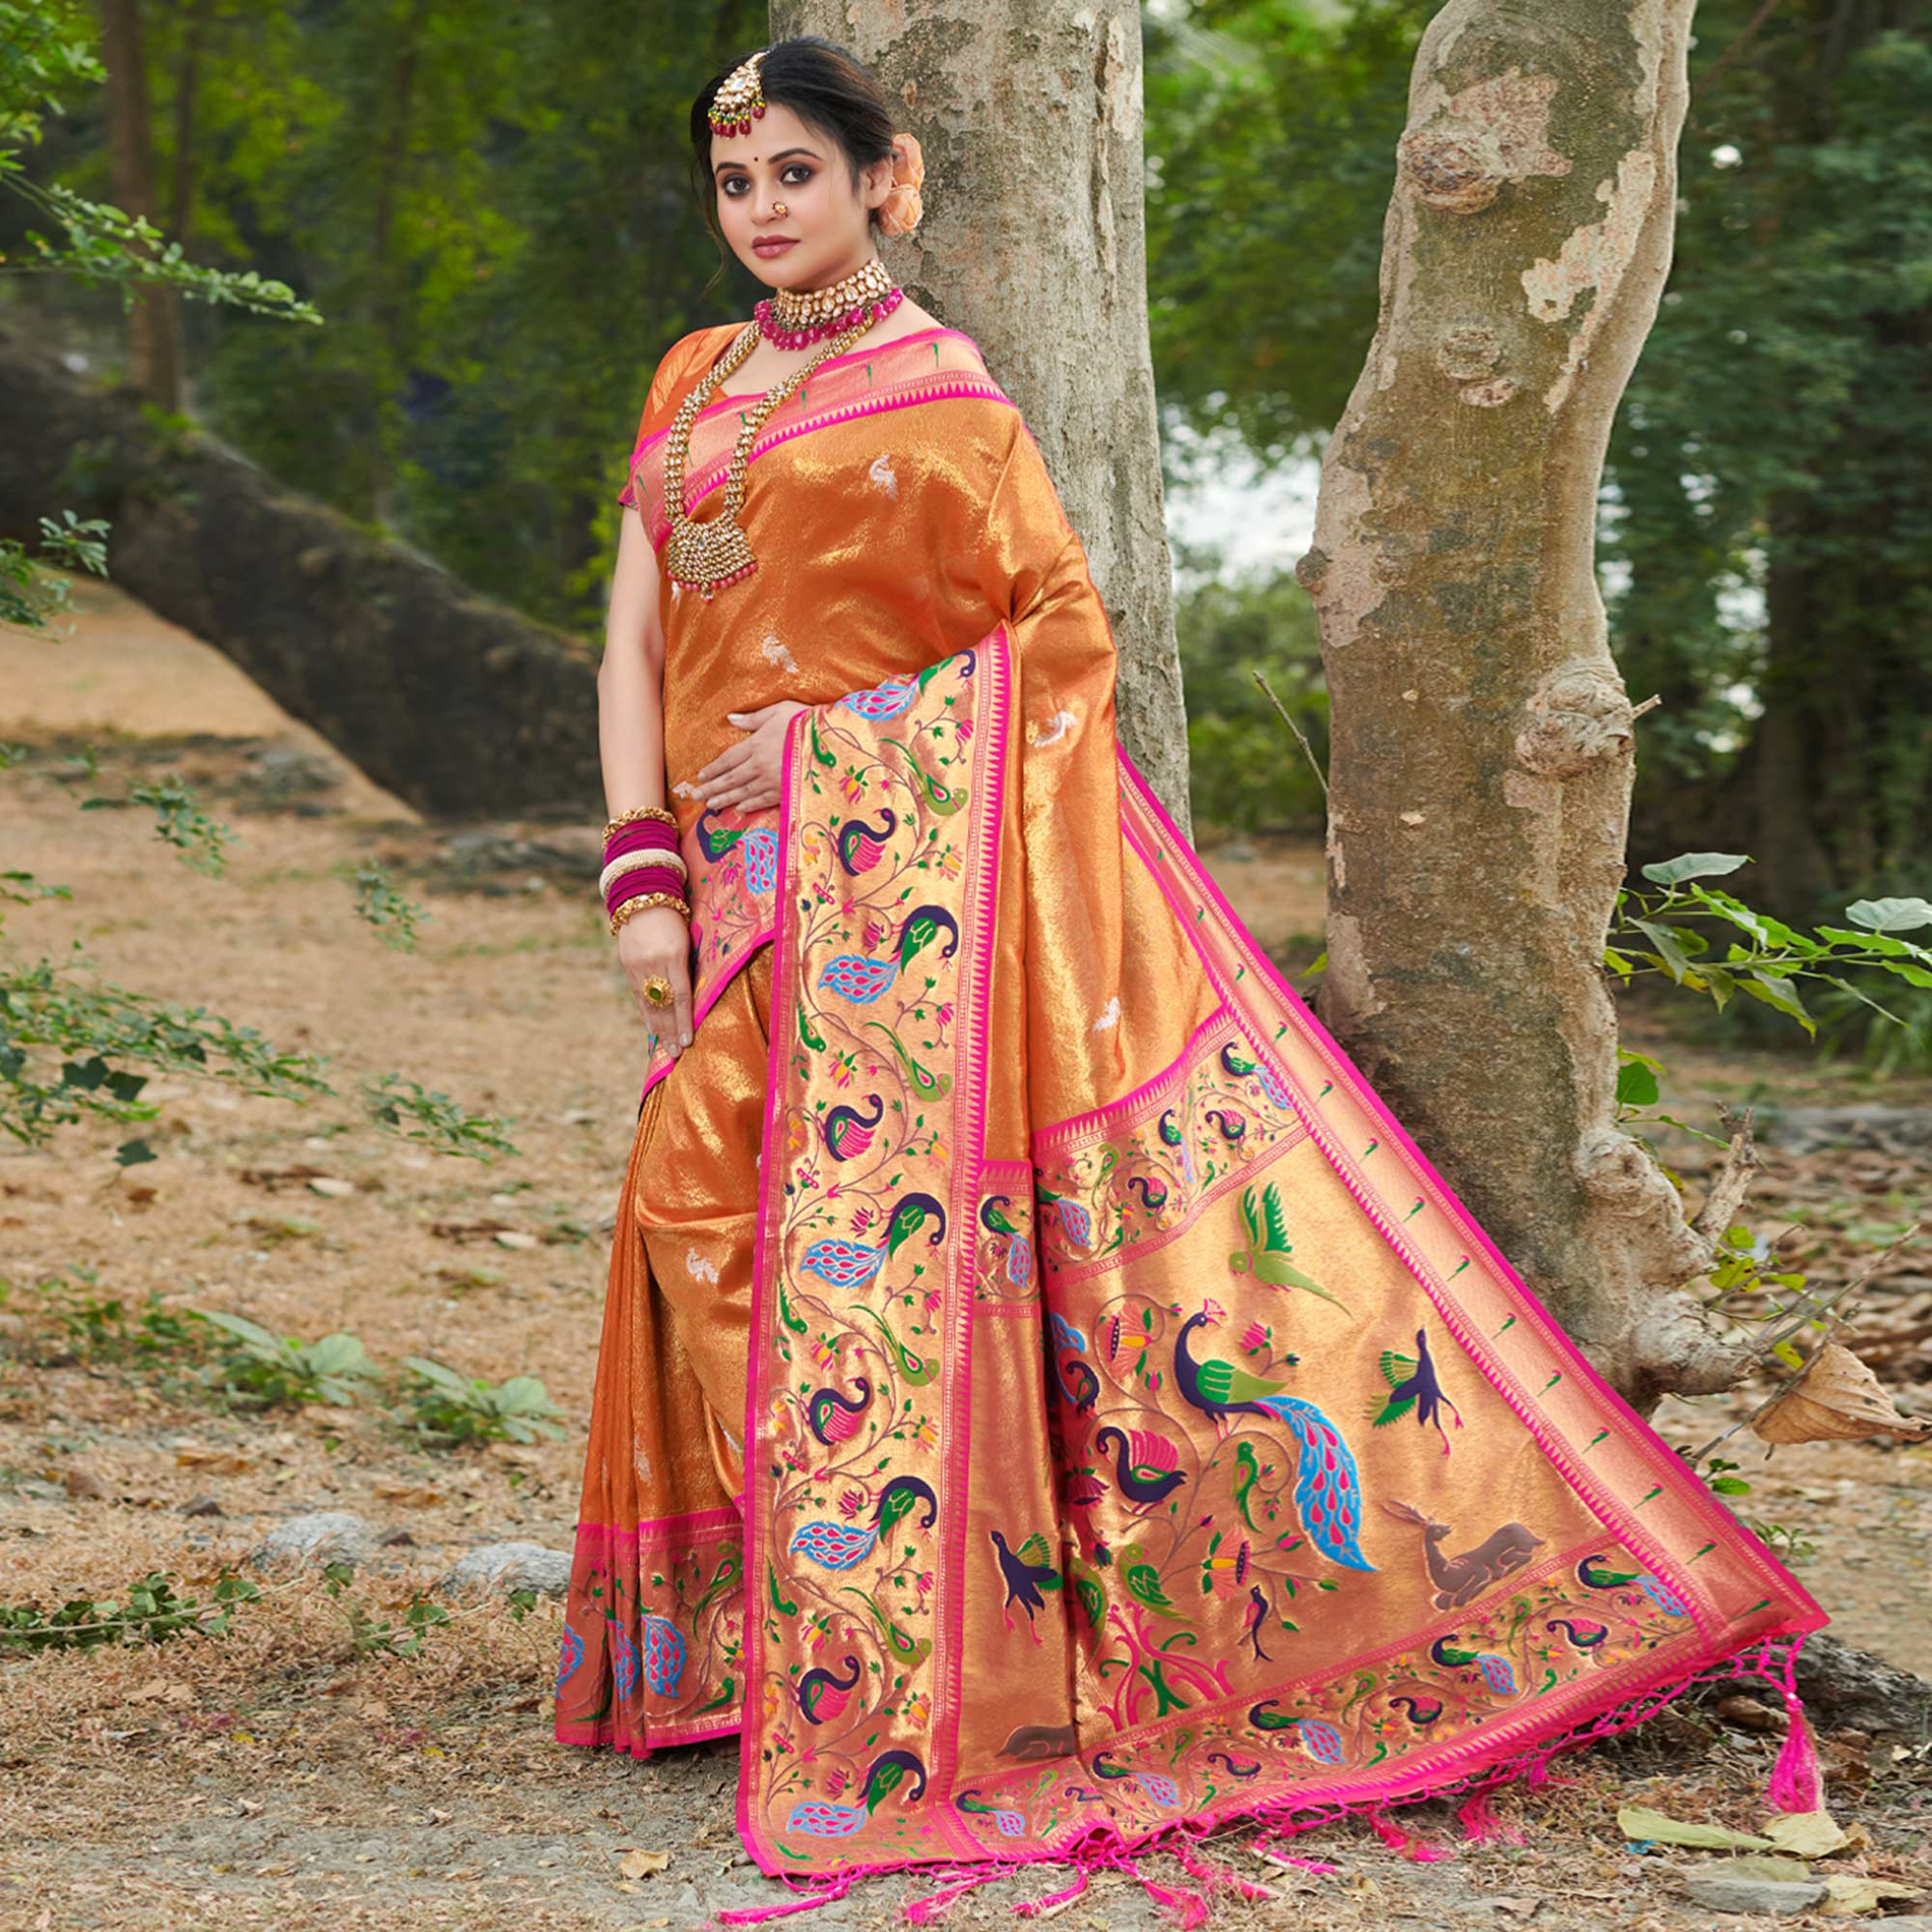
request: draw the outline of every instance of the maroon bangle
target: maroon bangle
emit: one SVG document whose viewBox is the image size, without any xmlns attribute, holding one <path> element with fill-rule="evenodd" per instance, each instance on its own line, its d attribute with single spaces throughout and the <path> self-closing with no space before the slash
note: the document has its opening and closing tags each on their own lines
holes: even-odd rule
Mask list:
<svg viewBox="0 0 1932 1932">
<path fill-rule="evenodd" d="M 683 898 L 686 883 L 684 876 L 668 867 L 646 867 L 624 872 L 613 881 L 607 894 L 607 912 L 612 912 L 627 899 L 650 892 L 668 891 Z"/>
<path fill-rule="evenodd" d="M 647 821 L 642 824 L 624 827 L 604 843 L 604 863 L 629 851 L 646 849 L 676 849 L 678 842 L 677 834 L 673 829 L 657 821 Z"/>
</svg>

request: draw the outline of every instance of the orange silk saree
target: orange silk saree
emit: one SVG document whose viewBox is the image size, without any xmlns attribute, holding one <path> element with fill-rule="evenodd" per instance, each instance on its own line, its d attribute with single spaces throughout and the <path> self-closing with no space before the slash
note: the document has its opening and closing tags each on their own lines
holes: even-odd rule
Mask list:
<svg viewBox="0 0 1932 1932">
<path fill-rule="evenodd" d="M 1230 908 L 1115 736 L 1116 650 L 1103 606 L 1030 433 L 966 336 L 939 327 L 830 361 L 764 425 L 742 519 L 759 567 L 708 601 L 664 580 L 666 769 L 693 887 L 694 1047 L 649 1063 L 617 1229 L 555 1708 L 559 1740 L 634 1750 L 739 1733 L 739 1833 L 756 1864 L 819 1899 L 877 1869 L 1055 1860 L 1076 1871 L 1246 1815 L 1278 1829 L 1309 1817 L 1383 1804 L 1489 1785 L 1588 1735 L 1622 1726 L 1719 1663 L 1789 1682 L 1795 1639 L 1827 1621 L 1807 1594 L 1584 1360 Z M 703 808 L 692 777 L 742 734 L 724 714 L 793 696 L 781 804 L 754 814 Z M 625 493 L 663 547 L 662 444 L 677 402 L 735 333 L 724 326 L 676 343 L 652 383 Z M 746 397 L 724 395 L 696 420 L 687 508 L 716 497 Z M 1780 1775 L 1793 1804 L 1812 1776 L 1795 1741 Z"/>
</svg>

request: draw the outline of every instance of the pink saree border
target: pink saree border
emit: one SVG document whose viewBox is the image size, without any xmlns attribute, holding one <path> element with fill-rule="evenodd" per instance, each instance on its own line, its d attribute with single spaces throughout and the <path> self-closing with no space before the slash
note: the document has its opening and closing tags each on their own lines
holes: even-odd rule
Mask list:
<svg viewBox="0 0 1932 1932">
<path fill-rule="evenodd" d="M 640 1550 L 668 1548 L 702 1539 L 719 1529 L 736 1528 L 740 1522 L 739 1511 L 728 1503 L 700 1511 L 684 1512 L 668 1517 L 641 1520 L 635 1527 L 582 1520 L 576 1526 L 579 1537 L 588 1533 L 615 1542 L 636 1541 Z"/>
<path fill-rule="evenodd" d="M 777 1877 L 782 1868 L 769 1861 L 752 1821 L 749 1798 L 756 1774 L 758 1746 L 753 1698 L 763 1691 L 754 1682 L 753 1653 L 763 1654 L 761 1594 L 769 1554 L 765 1530 L 757 1505 L 758 1393 L 764 1363 L 764 1332 L 771 1316 L 765 1289 L 767 1253 L 774 1238 L 781 1195 L 777 1179 L 782 1165 L 769 1155 L 776 1143 L 782 1068 L 796 1028 L 796 1000 L 791 984 L 790 902 L 796 887 L 789 856 L 799 777 L 797 743 L 802 723 L 814 713 L 800 709 L 787 721 L 781 748 L 772 991 L 767 1067 L 767 1095 L 761 1128 L 762 1162 L 753 1240 L 749 1369 L 742 1438 L 745 1463 L 744 1646 L 746 1673 L 735 1815 L 740 1841 L 762 1873 Z"/>
<path fill-rule="evenodd" d="M 976 340 L 963 331 L 941 324 L 867 347 L 859 347 L 825 361 L 813 372 L 814 379 L 826 371 L 851 362 L 880 355 L 888 349 L 904 347 L 938 336 L 952 337 L 967 343 L 977 355 L 982 354 Z M 713 410 L 732 401 L 758 400 L 765 391 L 722 392 L 695 420 L 703 420 Z M 719 357 L 715 355 L 705 368 L 714 367 Z M 665 432 L 654 432 L 652 440 Z"/>
<path fill-rule="evenodd" d="M 758 1209 L 754 1225 L 750 1353 L 745 1422 L 745 1692 L 736 1812 L 739 1838 L 754 1863 L 768 1876 L 793 1876 L 770 1855 L 752 1819 L 750 1801 L 757 1765 L 758 1731 L 753 1699 L 763 1646 L 760 1595 L 770 1555 L 764 1514 L 757 1506 L 758 1399 L 769 1317 L 767 1259 L 781 1206 L 782 1163 L 769 1159 L 761 1169 Z M 980 869 L 962 890 L 962 903 L 972 903 L 978 923 L 965 960 L 978 973 L 965 1007 L 974 1023 L 959 1030 L 961 1051 L 970 1037 L 973 1061 L 955 1086 L 954 1147 L 960 1150 L 949 1209 L 957 1227 L 961 1201 L 977 1205 L 984 1163 L 984 1027 L 988 1005 L 999 860 L 997 838 L 974 839 Z M 789 858 L 800 774 L 795 737 L 816 707 L 792 714 L 782 743 L 772 996 L 763 1146 L 774 1147 L 785 1062 L 797 1025 L 789 914 L 796 886 Z M 972 805 L 980 831 L 999 831 L 1005 792 L 1012 675 L 1010 631 L 1003 621 L 970 648 L 976 653 L 975 677 L 993 677 L 982 742 L 996 753 L 987 760 L 991 779 Z M 943 1350 L 948 1365 L 947 1480 L 963 1480 L 970 1418 L 970 1349 L 973 1302 L 969 1280 L 966 1292 L 953 1293 L 950 1328 Z M 941 1558 L 942 1576 L 956 1579 L 948 1599 L 946 1640 L 952 1674 L 934 1697 L 942 1721 L 934 1725 L 934 1767 L 956 1761 L 963 1591 L 958 1584 L 967 1512 L 962 1509 Z M 948 1805 L 935 1811 L 934 1822 L 962 1855 L 975 1856 L 975 1840 Z"/>
<path fill-rule="evenodd" d="M 934 400 L 968 396 L 1015 406 L 1004 390 L 989 378 L 978 378 L 965 371 L 943 370 L 883 385 L 861 402 L 812 412 L 779 428 L 762 431 L 750 447 L 747 468 L 779 444 L 821 428 Z M 686 513 L 691 516 L 725 480 L 730 458 L 717 458 L 687 479 Z M 648 527 L 653 550 L 661 554 L 669 535 L 670 525 L 659 506 L 649 519 Z M 649 443 L 640 444 L 632 459 L 632 484 L 636 491 L 636 465 Z M 649 501 L 648 492 L 637 491 L 642 500 Z"/>
<path fill-rule="evenodd" d="M 1801 1606 L 1799 1613 L 1758 1636 L 1809 1633 L 1831 1621 L 1809 1593 L 1675 1456 L 1650 1447 L 1650 1426 L 1582 1354 L 1371 1086 L 1360 1075 L 1311 1007 L 1260 949 L 1242 947 L 1287 1003 L 1291 1013 L 1359 1105 L 1382 1126 L 1463 1236 L 1477 1245 L 1519 1298 L 1536 1333 L 1617 1420 L 1630 1427 L 1663 1488 L 1673 1489 L 1696 1518 L 1722 1539 L 1746 1538 L 1743 1552 L 1767 1584 Z M 1427 1264 L 1382 1213 L 1324 1127 L 1297 1107 L 1310 1135 L 1441 1315 L 1588 1506 L 1602 1518 L 1626 1525 L 1634 1548 L 1652 1551 L 1654 1569 L 1686 1585 L 1687 1603 L 1704 1598 L 1674 1560 L 1655 1561 L 1656 1545 L 1618 1500 L 1604 1494 L 1565 1441 L 1547 1430 L 1516 1379 L 1439 1291 Z M 1200 890 L 1232 939 L 1241 931 L 1239 920 L 1207 870 L 1192 862 L 1191 849 L 1124 748 L 1117 745 L 1118 763 L 1163 833 L 1175 869 Z M 1272 1059 L 1274 1050 L 1248 1027 L 1249 1038 Z M 1166 890 L 1158 866 L 1143 851 L 1141 856 Z M 1192 935 L 1194 923 L 1178 904 L 1176 913 Z M 1221 976 L 1204 954 L 1204 963 L 1219 981 Z"/>
<path fill-rule="evenodd" d="M 975 676 L 991 678 L 982 735 L 988 752 L 979 796 L 970 803 L 976 820 L 970 851 L 979 870 L 962 887 L 961 903 L 971 907 L 972 941 L 963 967 L 975 977 L 963 1003 L 973 1021 L 958 1031 L 958 1049 L 971 1060 L 958 1068 L 954 1109 L 955 1142 L 963 1156 L 955 1175 L 952 1209 L 955 1226 L 973 1227 L 984 1181 L 986 1043 L 1014 671 L 1010 632 L 1003 621 L 978 642 Z M 955 1255 L 945 1353 L 950 1358 L 948 1437 L 943 1465 L 945 1492 L 961 1502 L 952 1512 L 943 1556 L 945 1681 L 935 1685 L 934 1780 L 949 1783 L 957 1772 L 961 1680 L 964 1668 L 965 1566 L 971 1441 L 975 1254 L 964 1241 Z M 975 1842 L 949 1804 L 934 1814 L 954 1842 L 967 1847 Z"/>
<path fill-rule="evenodd" d="M 645 1519 L 633 1527 L 579 1520 L 573 1539 L 573 1561 L 587 1545 L 610 1552 L 634 1544 L 639 1561 L 647 1553 L 685 1548 L 718 1541 L 740 1528 L 739 1511 L 729 1504 L 659 1518 Z M 662 1719 L 647 1721 L 648 1734 L 633 1738 L 605 1734 L 597 1719 L 555 1720 L 552 1729 L 555 1742 L 570 1748 L 609 1749 L 642 1762 L 664 1748 L 714 1741 L 739 1732 L 742 1719 L 730 1719 L 696 1724 L 690 1719 Z"/>
</svg>

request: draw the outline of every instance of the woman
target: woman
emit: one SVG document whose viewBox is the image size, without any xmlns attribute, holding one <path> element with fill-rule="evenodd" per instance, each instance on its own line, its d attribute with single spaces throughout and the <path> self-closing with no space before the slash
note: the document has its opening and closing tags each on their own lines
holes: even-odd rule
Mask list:
<svg viewBox="0 0 1932 1932">
<path fill-rule="evenodd" d="M 557 1701 L 558 1738 L 634 1751 L 740 1732 L 739 1830 L 758 1866 L 838 1891 L 867 1869 L 1050 1859 L 1085 1866 L 1243 1814 L 1275 1823 L 1490 1783 L 1738 1654 L 1789 1686 L 1789 1638 L 1826 1621 L 1806 1594 L 1581 1358 L 1224 902 L 1116 739 L 1109 623 L 1032 436 L 969 338 L 900 297 L 872 244 L 918 220 L 920 156 L 866 70 L 826 41 L 802 37 L 735 64 L 694 105 L 694 154 L 724 241 L 771 290 L 753 323 L 694 330 L 663 357 L 638 430 L 600 689 L 613 930 L 652 1047 L 618 1221 Z M 1782 1796 L 1810 1800 L 1797 1724 Z"/>
</svg>

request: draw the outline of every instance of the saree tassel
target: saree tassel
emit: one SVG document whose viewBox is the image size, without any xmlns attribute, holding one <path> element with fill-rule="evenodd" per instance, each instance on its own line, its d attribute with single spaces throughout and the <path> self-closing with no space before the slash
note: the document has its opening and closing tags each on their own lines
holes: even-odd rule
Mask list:
<svg viewBox="0 0 1932 1932">
<path fill-rule="evenodd" d="M 720 1910 L 713 1916 L 720 1924 L 753 1924 L 796 1913 L 812 1910 L 844 1896 L 867 1867 L 857 1867 L 840 1874 L 830 1883 L 814 1888 L 815 1895 L 801 1897 L 767 1907 Z"/>
<path fill-rule="evenodd" d="M 1004 1875 L 1002 1869 L 995 1868 L 954 1883 L 932 1894 L 906 1903 L 901 1914 L 908 1923 L 919 1925 L 931 1923 L 943 1916 L 956 1899 L 966 1892 Z"/>
<path fill-rule="evenodd" d="M 1452 1859 L 1455 1855 L 1452 1849 L 1435 1846 L 1397 1826 L 1378 1808 L 1365 1812 L 1366 1821 L 1386 1846 L 1418 1862 L 1432 1862 Z"/>
<path fill-rule="evenodd" d="M 1768 1784 L 1768 1798 L 1773 1807 L 1785 1812 L 1811 1812 L 1824 1808 L 1822 1769 L 1812 1733 L 1802 1705 L 1795 1692 L 1786 1692 L 1786 1703 L 1791 1722 Z"/>
<path fill-rule="evenodd" d="M 1252 1901 L 1271 1899 L 1277 1895 L 1271 1888 L 1250 1881 L 1229 1867 L 1217 1865 L 1201 1857 L 1183 1844 L 1178 1843 L 1170 1847 L 1177 1860 L 1188 1873 L 1211 1889 L 1232 1888 L 1242 1898 Z"/>
<path fill-rule="evenodd" d="M 1319 1816 L 1291 1822 L 1268 1821 L 1250 1845 L 1250 1849 L 1275 1865 L 1321 1874 L 1337 1874 L 1343 1869 L 1339 1864 L 1282 1852 L 1274 1848 L 1274 1841 L 1293 1836 L 1317 1828 L 1329 1820 Z"/>
<path fill-rule="evenodd" d="M 1770 1664 L 1771 1645 L 1765 1646 L 1759 1671 L 1777 1687 L 1789 1718 L 1787 1733 L 1775 1763 L 1767 1789 L 1768 1802 L 1777 1810 L 1795 1813 L 1815 1811 L 1824 1808 L 1822 1766 L 1796 1680 L 1796 1662 L 1806 1634 L 1801 1632 L 1790 1641 L 1775 1673 Z"/>
<path fill-rule="evenodd" d="M 1174 1914 L 1180 1932 L 1196 1932 L 1209 1921 L 1209 1911 L 1206 1899 L 1199 1893 L 1166 1887 L 1141 1872 L 1132 1860 L 1122 1861 L 1122 1868 L 1139 1880 L 1149 1897 Z"/>
<path fill-rule="evenodd" d="M 1501 1841 L 1520 1845 L 1524 1841 L 1520 1831 L 1505 1824 L 1496 1816 L 1490 1792 L 1482 1789 L 1470 1797 L 1459 1807 L 1457 1816 L 1469 1842 L 1485 1843 Z"/>
<path fill-rule="evenodd" d="M 1046 1918 L 1054 1916 L 1083 1895 L 1088 1889 L 1091 1873 L 1083 1863 L 1077 1870 L 1076 1878 L 1071 1885 L 1038 1898 L 1019 1901 L 1013 1907 L 1014 1916 L 1024 1918 Z"/>
</svg>

